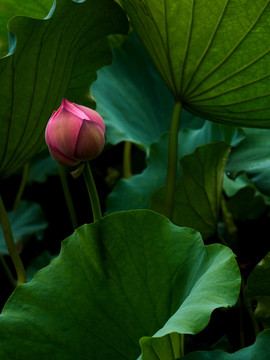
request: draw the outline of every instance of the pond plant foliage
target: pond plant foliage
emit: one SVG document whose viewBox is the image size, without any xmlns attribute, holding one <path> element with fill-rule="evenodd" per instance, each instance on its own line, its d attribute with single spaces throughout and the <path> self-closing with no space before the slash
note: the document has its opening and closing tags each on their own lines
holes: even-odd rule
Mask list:
<svg viewBox="0 0 270 360">
<path fill-rule="evenodd" d="M 0 217 L 2 228 L 0 236 L 1 270 L 11 287 L 0 315 L 0 358 L 7 360 L 131 359 L 154 360 L 250 360 L 270 358 L 269 206 L 270 198 L 270 0 L 73 0 L 50 0 L 28 1 L 1 0 L 0 9 Z M 33 253 L 30 261 L 25 260 L 34 239 L 43 244 L 50 212 L 57 206 L 57 199 L 49 192 L 46 196 L 51 206 L 45 210 L 38 203 L 26 201 L 23 195 L 37 184 L 48 184 L 51 177 L 61 179 L 65 197 L 65 222 L 55 219 L 60 238 L 61 227 L 73 228 L 62 242 L 60 252 L 54 255 L 45 247 L 40 257 Z M 87 222 L 78 225 L 77 219 L 84 208 L 85 200 L 73 199 L 68 185 L 80 187 L 82 177 L 85 181 L 91 204 L 87 202 Z M 103 165 L 116 149 L 121 149 L 121 157 L 116 159 L 120 170 L 109 168 L 106 179 L 107 189 L 93 179 L 100 179 Z M 46 140 L 52 155 L 61 165 L 51 158 L 45 142 L 45 129 L 50 118 L 56 122 L 46 132 Z M 12 187 L 13 179 L 20 179 L 21 187 Z M 73 123 L 65 128 L 66 112 Z M 61 129 L 56 123 L 60 108 L 61 112 Z M 104 200 L 100 207 L 98 195 Z M 261 229 L 269 229 L 265 236 Z M 96 140 L 100 147 L 94 150 Z"/>
</svg>

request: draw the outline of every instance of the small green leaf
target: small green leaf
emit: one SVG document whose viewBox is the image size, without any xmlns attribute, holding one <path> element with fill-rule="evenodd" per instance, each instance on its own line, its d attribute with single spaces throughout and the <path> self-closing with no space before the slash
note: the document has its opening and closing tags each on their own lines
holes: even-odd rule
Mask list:
<svg viewBox="0 0 270 360">
<path fill-rule="evenodd" d="M 257 303 L 256 308 L 254 312 L 255 318 L 263 327 L 265 329 L 269 329 L 270 327 L 270 296 L 263 296 L 257 298 Z"/>
<path fill-rule="evenodd" d="M 58 175 L 58 166 L 57 162 L 53 159 L 49 153 L 47 146 L 45 149 L 32 158 L 29 171 L 28 180 L 27 178 L 28 183 L 36 182 L 40 183 L 44 183 L 50 175 Z"/>
<path fill-rule="evenodd" d="M 181 335 L 176 333 L 172 333 L 172 334 L 165 336 L 161 338 L 153 338 L 155 337 L 149 338 L 141 338 L 140 343 L 142 350 L 142 356 L 138 359 L 147 360 L 171 360 L 180 359 L 182 350 L 181 347 Z"/>
<path fill-rule="evenodd" d="M 185 109 L 198 116 L 223 123 L 243 126 L 264 127 L 270 127 L 270 109 L 269 105 L 270 71 L 269 65 L 270 53 L 270 34 L 269 19 L 270 11 L 269 0 L 218 0 L 214 1 L 196 0 L 172 0 L 168 1 L 144 0 L 120 0 L 129 17 L 132 25 L 147 50 L 164 81 L 175 98 L 182 102 Z"/>
<path fill-rule="evenodd" d="M 205 351 L 199 351 L 189 354 L 182 359 L 185 360 L 259 360 L 257 359 L 264 360 L 269 360 L 270 335 L 270 331 L 265 331 L 260 333 L 256 339 L 256 342 L 252 345 L 240 350 L 233 353 L 229 353 L 221 351 L 211 351 L 213 352 Z"/>
<path fill-rule="evenodd" d="M 23 244 L 27 242 L 34 235 L 38 240 L 42 239 L 44 231 L 47 225 L 43 212 L 39 204 L 26 201 L 21 201 L 16 211 L 8 212 L 8 216 L 10 221 L 15 243 L 19 244 Z M 8 254 L 3 233 L 0 226 L 0 252 L 5 255 Z"/>
<path fill-rule="evenodd" d="M 53 357 L 54 360 L 95 359 L 136 359 L 140 354 L 139 341 L 141 337 L 155 335 L 161 337 L 172 332 L 180 332 L 195 333 L 203 329 L 209 321 L 212 312 L 215 308 L 233 305 L 237 300 L 240 284 L 239 270 L 233 254 L 231 250 L 219 244 L 204 246 L 200 234 L 191 229 L 178 227 L 162 216 L 151 211 L 139 210 L 112 214 L 90 225 L 84 225 L 63 242 L 61 253 L 49 266 L 37 272 L 32 281 L 17 288 L 6 304 L 0 317 L 0 359 L 43 360 Z"/>
<path fill-rule="evenodd" d="M 238 174 L 244 171 L 262 193 L 270 195 L 270 184 L 269 180 L 270 176 L 270 157 L 269 153 L 270 143 L 270 130 L 258 129 L 243 129 L 245 133 L 245 138 L 237 147 L 233 148 L 226 166 L 226 171 L 230 177 L 236 178 Z"/>
<path fill-rule="evenodd" d="M 255 311 L 255 316 L 258 321 L 263 324 L 264 328 L 270 328 L 270 285 L 269 281 L 270 275 L 270 251 L 257 265 L 248 278 L 246 287 L 245 292 L 246 297 L 252 297 L 257 299 L 257 305 Z"/>
<path fill-rule="evenodd" d="M 180 179 L 176 185 L 175 202 L 173 217 L 173 222 L 178 225 L 192 227 L 201 233 L 204 239 L 208 238 L 215 233 L 219 215 L 224 169 L 230 150 L 230 146 L 223 142 L 211 143 L 199 147 L 192 153 L 181 158 L 180 163 L 182 169 Z M 151 208 L 156 211 L 162 213 L 164 208 L 165 190 L 163 186 L 152 195 L 152 203 Z"/>
<path fill-rule="evenodd" d="M 261 262 L 257 265 L 248 278 L 246 292 L 245 291 L 246 296 L 254 297 L 261 296 L 270 296 L 270 285 L 269 281 L 270 275 L 270 251 Z"/>
<path fill-rule="evenodd" d="M 246 174 L 242 174 L 235 179 L 236 180 L 231 179 L 226 175 L 224 176 L 223 187 L 226 194 L 228 198 L 226 202 L 226 205 L 229 211 L 232 215 L 234 219 L 242 221 L 256 219 L 263 215 L 265 213 L 270 202 L 269 197 L 262 194 L 258 191 L 256 187 L 251 180 L 247 178 Z"/>
</svg>

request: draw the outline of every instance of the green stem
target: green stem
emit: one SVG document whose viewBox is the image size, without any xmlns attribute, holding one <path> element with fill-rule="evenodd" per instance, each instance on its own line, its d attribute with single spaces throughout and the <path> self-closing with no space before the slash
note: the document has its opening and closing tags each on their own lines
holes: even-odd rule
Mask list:
<svg viewBox="0 0 270 360">
<path fill-rule="evenodd" d="M 131 167 L 131 151 L 132 143 L 128 141 L 127 140 L 124 144 L 123 161 L 123 178 L 127 179 L 131 178 L 132 174 Z"/>
<path fill-rule="evenodd" d="M 184 334 L 175 333 L 171 333 L 170 335 L 170 339 L 172 348 L 173 356 L 174 359 L 179 359 L 183 357 L 184 357 Z"/>
<path fill-rule="evenodd" d="M 75 211 L 71 195 L 69 188 L 65 170 L 64 166 L 60 165 L 58 165 L 58 170 L 60 177 L 61 182 L 64 195 L 68 210 L 72 225 L 74 230 L 78 227 L 76 214 Z"/>
<path fill-rule="evenodd" d="M 2 254 L 0 252 L 0 263 L 2 266 L 2 267 L 6 274 L 7 278 L 9 281 L 12 288 L 15 289 L 17 285 L 15 280 L 5 260 Z"/>
<path fill-rule="evenodd" d="M 245 281 L 243 275 L 241 278 L 241 282 L 240 303 L 240 311 L 241 309 L 240 316 L 240 334 L 244 334 L 241 337 L 242 341 L 241 342 L 242 347 L 246 347 L 245 340 L 245 328 L 243 319 L 244 317 L 244 310 L 246 311 L 248 315 L 253 329 L 254 340 L 254 342 L 256 338 L 260 331 L 258 323 L 255 317 L 254 311 L 253 310 L 251 306 L 251 302 L 250 299 L 245 296 L 245 288 L 246 286 Z"/>
<path fill-rule="evenodd" d="M 92 208 L 94 222 L 97 221 L 102 218 L 102 214 L 98 195 L 95 184 L 90 167 L 89 163 L 87 162 L 86 161 L 85 166 L 83 172 L 88 192 Z"/>
<path fill-rule="evenodd" d="M 10 224 L 6 210 L 2 200 L 1 194 L 0 196 L 0 220 L 6 244 L 9 254 L 13 263 L 17 274 L 18 284 L 19 285 L 26 282 L 26 276 L 24 267 L 17 249 L 14 240 Z"/>
<path fill-rule="evenodd" d="M 181 340 L 180 338 L 181 344 L 181 352 L 180 357 L 184 357 L 184 336 L 185 338 L 184 334 L 180 334 Z"/>
<path fill-rule="evenodd" d="M 21 181 L 18 192 L 17 193 L 13 206 L 13 211 L 16 211 L 20 202 L 21 198 L 27 182 L 29 174 L 30 167 L 30 163 L 26 163 L 24 167 Z"/>
<path fill-rule="evenodd" d="M 170 130 L 168 152 L 168 160 L 167 175 L 165 195 L 165 199 L 164 214 L 168 219 L 172 220 L 173 216 L 175 196 L 176 180 L 177 173 L 178 155 L 178 133 L 179 129 L 180 117 L 182 106 L 181 102 L 175 102 L 172 116 L 170 126 Z"/>
</svg>

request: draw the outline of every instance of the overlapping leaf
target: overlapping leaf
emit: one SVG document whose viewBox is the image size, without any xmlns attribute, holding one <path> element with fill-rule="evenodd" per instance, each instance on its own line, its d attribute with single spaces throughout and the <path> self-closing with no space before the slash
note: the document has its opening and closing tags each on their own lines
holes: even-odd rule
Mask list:
<svg viewBox="0 0 270 360">
<path fill-rule="evenodd" d="M 225 204 L 235 220 L 244 221 L 250 219 L 257 219 L 265 213 L 270 203 L 270 199 L 266 196 L 259 192 L 255 185 L 251 180 L 247 178 L 246 174 L 242 174 L 234 180 L 230 178 L 225 174 L 223 184 L 224 191 L 228 198 Z"/>
<path fill-rule="evenodd" d="M 245 171 L 248 176 L 255 184 L 260 191 L 265 194 L 270 195 L 270 187 L 269 183 L 270 171 L 270 154 L 269 150 L 270 146 L 270 131 L 262 129 L 244 129 L 245 135 L 245 139 L 234 150 L 233 148 L 226 167 L 226 171 L 230 177 L 235 178 L 242 172 Z"/>
<path fill-rule="evenodd" d="M 270 296 L 270 286 L 269 282 L 270 272 L 270 251 L 255 268 L 248 278 L 247 284 L 246 295 L 251 297 L 266 296 Z"/>
<path fill-rule="evenodd" d="M 38 20 L 22 17 L 14 17 L 9 24 L 9 29 L 13 35 L 10 42 L 12 54 L 0 60 L 0 124 L 1 128 L 0 139 L 0 171 L 1 177 L 7 177 L 16 171 L 35 154 L 44 141 L 44 128 L 52 112 L 57 109 L 63 96 L 70 100 L 89 105 L 90 98 L 89 85 L 95 80 L 97 69 L 111 62 L 111 52 L 107 44 L 106 36 L 112 33 L 127 31 L 127 22 L 124 14 L 120 7 L 111 0 L 98 0 L 76 3 L 72 1 L 58 0 L 55 9 L 46 20 Z"/>
<path fill-rule="evenodd" d="M 150 211 L 143 210 L 117 213 L 106 217 L 100 221 L 80 228 L 64 242 L 60 255 L 47 267 L 36 274 L 30 283 L 18 287 L 5 306 L 0 318 L 0 359 L 41 360 L 50 358 L 67 360 L 82 359 L 136 359 L 140 354 L 139 340 L 143 336 L 163 337 L 172 332 L 195 333 L 205 327 L 210 319 L 211 312 L 217 307 L 233 305 L 238 297 L 240 281 L 239 271 L 233 254 L 230 249 L 219 244 L 204 246 L 199 233 L 187 228 L 179 228 L 162 216 Z"/>
<path fill-rule="evenodd" d="M 270 0 L 213 0 L 209 1 L 201 0 L 169 0 L 165 1 L 147 0 L 121 0 L 121 3 L 129 16 L 132 24 L 168 87 L 175 98 L 182 102 L 185 108 L 195 114 L 210 120 L 243 126 L 270 127 L 270 109 L 269 105 L 270 95 Z"/>
<path fill-rule="evenodd" d="M 151 143 L 158 140 L 162 133 L 169 130 L 170 121 L 173 107 L 173 98 L 154 67 L 151 62 L 147 53 L 134 33 L 131 33 L 122 46 L 113 50 L 114 60 L 112 65 L 104 68 L 98 72 L 98 78 L 91 88 L 92 95 L 97 100 L 97 111 L 101 114 L 105 121 L 106 125 L 106 138 L 109 143 L 116 144 L 122 141 L 130 141 L 144 147 L 148 151 Z"/>
<path fill-rule="evenodd" d="M 43 212 L 39 204 L 31 202 L 25 201 L 21 201 L 16 211 L 12 211 L 8 213 L 9 221 L 10 221 L 15 243 L 17 243 L 19 248 L 20 244 L 22 244 L 27 242 L 32 236 L 35 236 L 38 240 L 42 239 L 44 231 L 47 226 L 47 223 Z M 0 226 L 0 252 L 7 256 L 8 252 L 5 242 L 4 235 Z"/>
<path fill-rule="evenodd" d="M 150 208 L 151 204 L 151 194 L 166 182 L 166 178 L 168 154 L 168 132 L 160 138 L 158 142 L 151 145 L 149 154 L 147 158 L 147 167 L 141 174 L 135 175 L 129 179 L 120 180 L 107 198 L 107 212 L 113 212 L 121 210 L 135 209 Z M 185 155 L 192 153 L 196 147 L 203 145 L 209 142 L 215 142 L 220 140 L 224 141 L 228 144 L 235 146 L 243 139 L 243 133 L 232 127 L 228 127 L 211 122 L 206 121 L 202 126 L 195 129 L 189 129 L 185 128 L 180 130 L 179 137 L 179 149 L 178 147 L 179 158 Z M 185 121 L 183 112 L 181 120 Z M 179 172 L 180 175 L 180 167 Z"/>
<path fill-rule="evenodd" d="M 270 251 L 257 265 L 248 278 L 247 283 L 245 294 L 246 296 L 256 298 L 257 302 L 255 312 L 255 316 L 258 321 L 262 324 L 264 328 L 270 328 L 270 286 L 269 282 L 270 270 Z"/>
<path fill-rule="evenodd" d="M 53 0 L 26 0 L 22 1 L 10 0 L 1 0 L 0 7 L 0 57 L 4 55 L 8 52 L 8 37 L 7 24 L 10 19 L 15 16 L 20 15 L 37 18 L 44 18 L 48 14 L 51 7 L 53 3 Z"/>
<path fill-rule="evenodd" d="M 192 353 L 184 357 L 183 360 L 258 360 L 256 359 L 264 360 L 268 360 L 269 358 L 270 335 L 270 331 L 264 331 L 257 337 L 256 342 L 252 345 L 233 353 L 228 353 L 221 351 L 214 351 L 210 352 L 206 351 L 200 351 Z"/>
<path fill-rule="evenodd" d="M 181 158 L 180 162 L 182 169 L 181 176 L 176 186 L 175 199 L 173 218 L 173 222 L 180 226 L 188 226 L 193 228 L 200 232 L 205 240 L 216 232 L 218 219 L 219 217 L 222 188 L 224 169 L 230 150 L 230 146 L 223 142 L 211 143 L 199 147 L 192 153 Z M 165 189 L 164 185 L 152 195 L 152 203 L 151 208 L 156 211 L 162 213 L 164 209 Z"/>
</svg>

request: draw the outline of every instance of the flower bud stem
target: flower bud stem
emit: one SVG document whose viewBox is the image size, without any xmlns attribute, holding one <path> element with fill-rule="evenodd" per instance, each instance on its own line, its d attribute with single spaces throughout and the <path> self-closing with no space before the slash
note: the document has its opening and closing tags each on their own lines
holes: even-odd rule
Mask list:
<svg viewBox="0 0 270 360">
<path fill-rule="evenodd" d="M 131 164 L 131 153 L 132 143 L 128 141 L 127 140 L 124 144 L 123 161 L 123 177 L 124 179 L 128 179 L 132 177 Z"/>
<path fill-rule="evenodd" d="M 6 274 L 6 276 L 13 290 L 14 289 L 17 287 L 17 284 L 4 258 L 2 254 L 0 252 L 0 262 L 1 266 L 5 272 Z"/>
<path fill-rule="evenodd" d="M 182 102 L 175 102 L 174 106 L 170 125 L 170 129 L 168 151 L 168 162 L 165 195 L 164 214 L 168 219 L 172 220 L 173 216 L 175 198 L 176 178 L 177 174 L 178 152 L 178 133 L 179 129 L 180 117 L 182 106 Z"/>
<path fill-rule="evenodd" d="M 184 357 L 184 334 L 172 333 L 168 336 L 170 337 L 171 344 L 175 358 L 180 359 L 183 357 Z"/>
<path fill-rule="evenodd" d="M 24 167 L 21 181 L 18 192 L 15 199 L 13 206 L 13 211 L 16 211 L 18 207 L 22 196 L 28 179 L 30 168 L 30 163 L 26 163 Z"/>
<path fill-rule="evenodd" d="M 101 219 L 102 218 L 102 214 L 98 195 L 95 184 L 90 167 L 89 163 L 87 162 L 86 161 L 85 166 L 83 172 L 90 200 L 92 208 L 93 215 L 94 221 L 95 222 Z"/>
<path fill-rule="evenodd" d="M 68 184 L 67 178 L 66 175 L 65 167 L 59 164 L 58 165 L 58 170 L 61 182 L 64 195 L 68 210 L 69 214 L 73 229 L 75 230 L 78 226 L 76 215 L 72 199 Z"/>
<path fill-rule="evenodd" d="M 26 282 L 26 276 L 24 267 L 19 254 L 16 246 L 14 240 L 10 224 L 8 217 L 1 195 L 0 196 L 0 220 L 6 244 L 9 254 L 13 263 L 17 274 L 18 284 L 19 285 Z"/>
</svg>

